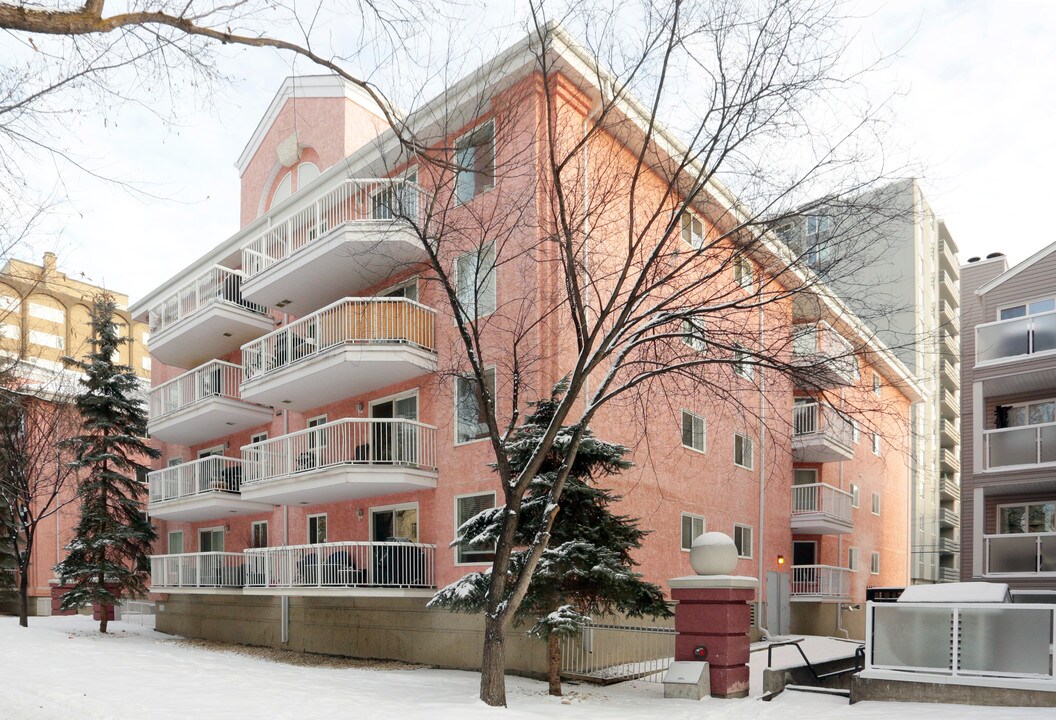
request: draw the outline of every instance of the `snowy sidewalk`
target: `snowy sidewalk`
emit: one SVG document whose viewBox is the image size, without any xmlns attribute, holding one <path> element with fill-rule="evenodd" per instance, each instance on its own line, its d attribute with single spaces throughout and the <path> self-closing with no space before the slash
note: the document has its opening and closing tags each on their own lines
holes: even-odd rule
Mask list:
<svg viewBox="0 0 1056 720">
<path fill-rule="evenodd" d="M 662 700 L 662 687 L 655 683 L 628 683 L 602 688 L 586 685 L 566 685 L 566 699 L 547 697 L 545 683 L 518 678 L 507 679 L 509 710 L 490 708 L 477 701 L 479 675 L 467 672 L 420 669 L 383 671 L 290 666 L 226 652 L 218 652 L 176 643 L 172 638 L 135 625 L 111 621 L 109 636 L 98 636 L 96 622 L 79 617 L 30 618 L 30 629 L 19 628 L 15 618 L 0 617 L 0 717 L 5 720 L 131 718 L 208 720 L 345 718 L 414 719 L 456 718 L 460 720 L 562 718 L 581 720 L 709 720 L 770 719 L 808 717 L 818 720 L 889 720 L 892 716 L 936 720 L 1037 720 L 1052 718 L 1052 710 L 874 703 L 848 706 L 845 700 L 817 695 L 785 693 L 769 704 L 756 700 L 704 700 L 700 702 Z M 765 662 L 765 653 L 753 653 L 753 661 Z"/>
</svg>

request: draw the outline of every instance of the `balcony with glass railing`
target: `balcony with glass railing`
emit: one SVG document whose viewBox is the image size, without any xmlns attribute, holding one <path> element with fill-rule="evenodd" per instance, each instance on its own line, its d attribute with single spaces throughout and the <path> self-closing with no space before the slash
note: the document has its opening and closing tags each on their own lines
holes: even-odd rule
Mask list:
<svg viewBox="0 0 1056 720">
<path fill-rule="evenodd" d="M 243 276 L 240 271 L 215 265 L 183 285 L 148 310 L 148 319 L 150 331 L 149 349 L 153 358 L 168 365 L 183 368 L 191 368 L 209 359 L 223 356 L 238 348 L 242 344 L 268 332 L 274 327 L 274 321 L 268 314 L 265 306 L 245 300 L 241 292 Z"/>
<path fill-rule="evenodd" d="M 793 456 L 796 461 L 814 463 L 849 461 L 853 456 L 852 428 L 849 420 L 841 415 L 832 407 L 823 403 L 796 403 L 793 408 Z"/>
<path fill-rule="evenodd" d="M 151 590 L 155 592 L 225 592 L 240 591 L 243 585 L 245 559 L 242 553 L 220 552 L 200 552 L 151 556 Z"/>
<path fill-rule="evenodd" d="M 148 473 L 148 513 L 155 518 L 172 521 L 188 522 L 273 510 L 272 504 L 248 502 L 242 499 L 240 493 L 244 471 L 243 459 L 218 456 L 212 456 L 158 470 Z"/>
<path fill-rule="evenodd" d="M 246 463 L 246 475 L 243 479 L 242 494 L 243 499 L 280 504 L 313 504 L 387 495 L 435 488 L 438 475 L 435 451 L 435 427 L 412 420 L 344 418 L 304 430 L 243 447 L 242 456 Z"/>
<path fill-rule="evenodd" d="M 171 443 L 188 446 L 194 445 L 268 422 L 272 419 L 273 409 L 245 400 L 241 395 L 242 367 L 223 361 L 210 361 L 152 389 L 149 395 L 149 411 L 148 430 L 152 437 Z"/>
<path fill-rule="evenodd" d="M 1021 470 L 1039 467 L 1050 467 L 1056 465 L 1056 423 L 1045 423 L 984 431 L 985 469 L 989 471 Z"/>
<path fill-rule="evenodd" d="M 855 357 L 853 346 L 825 322 L 797 324 L 793 331 L 792 357 L 791 362 L 797 369 L 797 380 L 801 386 L 814 389 L 830 388 L 853 385 L 859 380 L 860 376 L 857 358 Z"/>
<path fill-rule="evenodd" d="M 428 257 L 415 229 L 421 227 L 427 200 L 418 186 L 404 179 L 360 179 L 336 178 L 307 190 L 304 196 L 268 217 L 268 227 L 242 246 L 242 264 L 246 277 L 242 291 L 249 300 L 299 316 L 306 315 L 348 294 L 364 291 L 398 272 L 426 261 Z"/>
<path fill-rule="evenodd" d="M 1030 533 L 998 534 L 984 535 L 985 575 L 990 576 L 1012 575 L 1019 576 L 1056 576 L 1056 532 L 1034 532 Z"/>
<path fill-rule="evenodd" d="M 355 542 L 349 541 L 250 549 L 245 550 L 245 594 L 344 594 L 343 590 L 399 588 L 408 589 L 426 589 L 435 587 L 435 546 L 402 541 L 376 542 Z"/>
<path fill-rule="evenodd" d="M 1028 316 L 976 325 L 976 365 L 997 363 L 1056 352 L 1056 312 L 1048 312 Z"/>
<path fill-rule="evenodd" d="M 807 602 L 848 602 L 851 598 L 851 581 L 852 573 L 849 569 L 824 565 L 796 565 L 791 568 L 790 600 L 794 601 Z"/>
<path fill-rule="evenodd" d="M 792 504 L 791 525 L 793 533 L 806 534 L 838 534 L 852 532 L 852 494 L 825 483 L 810 483 L 792 485 Z"/>
<path fill-rule="evenodd" d="M 436 371 L 437 365 L 434 336 L 435 310 L 405 298 L 345 298 L 244 346 L 242 350 L 243 372 L 242 397 L 257 402 L 300 411 L 327 403 L 335 398 L 361 394 Z"/>
</svg>

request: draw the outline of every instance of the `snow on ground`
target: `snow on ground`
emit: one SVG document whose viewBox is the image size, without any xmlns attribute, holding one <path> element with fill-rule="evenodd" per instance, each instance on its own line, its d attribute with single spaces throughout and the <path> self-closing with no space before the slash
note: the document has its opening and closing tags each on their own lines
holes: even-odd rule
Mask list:
<svg viewBox="0 0 1056 720">
<path fill-rule="evenodd" d="M 345 718 L 421 720 L 438 718 L 524 720 L 542 719 L 597 720 L 737 720 L 809 717 L 813 720 L 888 720 L 892 717 L 926 717 L 930 720 L 1038 720 L 1052 718 L 1052 709 L 1001 709 L 965 706 L 864 703 L 849 707 L 845 699 L 787 692 L 768 704 L 757 700 L 663 700 L 660 684 L 636 682 L 602 688 L 588 685 L 566 685 L 566 699 L 547 697 L 545 683 L 512 677 L 507 680 L 509 710 L 489 708 L 477 700 L 479 676 L 475 673 L 426 669 L 384 671 L 293 666 L 176 643 L 175 639 L 135 625 L 111 621 L 109 636 L 97 635 L 97 624 L 84 616 L 30 618 L 30 629 L 19 628 L 15 618 L 0 617 L 0 718 L 7 720 L 49 720 L 147 717 L 153 720 L 194 718 L 200 720 Z M 753 653 L 753 664 L 765 660 L 765 653 Z"/>
</svg>

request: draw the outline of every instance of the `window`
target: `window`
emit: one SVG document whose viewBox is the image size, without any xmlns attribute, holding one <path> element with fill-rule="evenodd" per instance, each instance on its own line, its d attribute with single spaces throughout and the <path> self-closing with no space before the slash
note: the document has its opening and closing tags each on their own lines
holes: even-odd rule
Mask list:
<svg viewBox="0 0 1056 720">
<path fill-rule="evenodd" d="M 682 240 L 695 249 L 703 246 L 705 238 L 705 234 L 704 224 L 702 220 L 690 212 L 685 211 L 680 218 Z"/>
<path fill-rule="evenodd" d="M 683 342 L 690 347 L 700 353 L 706 353 L 707 348 L 706 336 L 703 319 L 684 319 L 682 323 Z"/>
<path fill-rule="evenodd" d="M 925 483 L 922 481 L 918 481 L 918 495 L 921 499 L 925 497 Z"/>
<path fill-rule="evenodd" d="M 495 182 L 495 130 L 494 121 L 489 121 L 468 132 L 455 142 L 455 162 L 457 166 L 455 181 L 455 204 L 463 204 L 494 186 Z"/>
<path fill-rule="evenodd" d="M 146 356 L 141 358 L 142 369 L 146 371 L 150 371 L 152 366 L 152 362 L 150 357 Z"/>
<path fill-rule="evenodd" d="M 172 467 L 177 466 L 183 463 L 182 457 L 171 457 L 167 462 L 167 467 Z"/>
<path fill-rule="evenodd" d="M 276 188 L 271 200 L 270 207 L 274 207 L 292 195 L 292 186 L 293 176 L 292 172 L 288 172 L 282 179 Z"/>
<path fill-rule="evenodd" d="M 5 312 L 14 312 L 18 311 L 21 305 L 21 301 L 18 297 L 7 295 L 0 295 L 0 311 Z"/>
<path fill-rule="evenodd" d="M 735 524 L 734 527 L 733 539 L 737 548 L 738 557 L 743 558 L 752 558 L 752 542 L 753 530 L 750 526 Z"/>
<path fill-rule="evenodd" d="M 494 243 L 488 243 L 477 250 L 466 253 L 456 258 L 454 270 L 454 282 L 457 299 L 466 317 L 472 320 L 489 315 L 495 311 L 497 305 L 496 288 L 496 256 Z"/>
<path fill-rule="evenodd" d="M 51 348 L 60 349 L 64 349 L 64 338 L 58 335 L 37 330 L 30 329 L 28 338 L 31 343 Z"/>
<path fill-rule="evenodd" d="M 263 548 L 268 547 L 268 521 L 254 521 L 251 526 L 251 548 Z"/>
<path fill-rule="evenodd" d="M 852 547 L 848 549 L 848 556 L 847 567 L 851 570 L 857 570 L 859 566 L 859 552 L 858 548 Z"/>
<path fill-rule="evenodd" d="M 483 409 L 478 396 L 478 383 L 473 377 L 455 377 L 455 394 L 457 427 L 456 432 L 456 444 L 464 443 L 488 437 L 488 427 Z M 495 368 L 489 368 L 484 371 L 485 386 L 494 403 L 495 391 Z"/>
<path fill-rule="evenodd" d="M 858 444 L 860 440 L 860 427 L 858 421 L 854 419 L 851 419 L 852 440 L 854 444 Z"/>
<path fill-rule="evenodd" d="M 496 507 L 496 496 L 494 492 L 484 493 L 456 497 L 456 530 L 480 512 Z M 494 557 L 493 547 L 479 548 L 457 546 L 456 551 L 456 563 L 460 564 L 477 563 L 487 563 L 492 561 Z"/>
<path fill-rule="evenodd" d="M 691 550 L 693 541 L 695 539 L 704 533 L 706 528 L 706 522 L 704 516 L 695 515 L 686 513 L 682 513 L 681 518 L 681 549 L 687 551 Z"/>
<path fill-rule="evenodd" d="M 682 410 L 682 446 L 701 452 L 705 452 L 706 448 L 706 427 L 704 418 L 687 410 Z"/>
<path fill-rule="evenodd" d="M 734 278 L 739 287 L 750 291 L 754 289 L 754 270 L 751 261 L 742 257 L 735 259 L 734 270 Z"/>
<path fill-rule="evenodd" d="M 753 469 L 753 442 L 751 438 L 740 434 L 734 434 L 734 463 L 738 466 L 747 469 Z"/>
<path fill-rule="evenodd" d="M 61 309 L 56 308 L 30 301 L 28 305 L 29 309 L 29 316 L 56 323 L 65 323 L 65 312 Z"/>
<path fill-rule="evenodd" d="M 872 387 L 874 395 L 878 397 L 882 397 L 882 383 L 880 378 L 878 374 L 874 373 L 872 375 Z"/>
<path fill-rule="evenodd" d="M 881 497 L 879 493 L 873 492 L 871 498 L 872 506 L 871 510 L 873 514 L 878 515 L 880 514 Z"/>
<path fill-rule="evenodd" d="M 1049 399 L 1045 400 L 996 407 L 997 428 L 1016 427 L 1056 422 L 1056 400 Z"/>
<path fill-rule="evenodd" d="M 997 508 L 998 533 L 1037 533 L 1056 532 L 1056 501 L 1028 503 L 1012 505 L 1002 505 Z"/>
<path fill-rule="evenodd" d="M 1004 308 L 999 311 L 999 320 L 1011 319 L 1048 312 L 1056 310 L 1056 298 L 1044 298 L 1032 302 Z"/>
<path fill-rule="evenodd" d="M 918 516 L 918 527 L 920 532 L 923 533 L 925 530 L 925 519 L 923 515 Z"/>
<path fill-rule="evenodd" d="M 878 456 L 881 455 L 881 442 L 880 435 L 875 432 L 871 434 L 872 442 L 872 450 L 873 454 Z"/>
<path fill-rule="evenodd" d="M 254 444 L 260 442 L 266 441 L 268 438 L 268 432 L 259 432 L 251 435 L 250 444 Z"/>
<path fill-rule="evenodd" d="M 751 357 L 747 350 L 742 347 L 736 346 L 734 352 L 734 375 L 748 379 L 754 378 L 754 367 L 751 363 Z"/>
<path fill-rule="evenodd" d="M 852 483 L 850 484 L 851 492 L 851 508 L 858 508 L 860 504 L 860 490 L 859 485 Z"/>
<path fill-rule="evenodd" d="M 168 533 L 167 540 L 168 554 L 182 554 L 184 551 L 184 536 L 183 531 L 174 531 Z"/>
<path fill-rule="evenodd" d="M 880 574 L 880 552 L 872 552 L 870 560 L 870 570 L 871 574 L 876 575 Z"/>
<path fill-rule="evenodd" d="M 0 338 L 10 339 L 15 340 L 19 339 L 21 334 L 20 327 L 17 325 L 4 323 L 4 324 L 0 325 Z"/>
<path fill-rule="evenodd" d="M 780 240 L 787 245 L 793 244 L 798 239 L 798 233 L 794 223 L 788 222 L 776 227 L 775 232 Z"/>
<path fill-rule="evenodd" d="M 371 526 L 371 540 L 377 542 L 418 542 L 418 503 L 413 503 L 384 507 L 370 508 Z"/>
<path fill-rule="evenodd" d="M 327 542 L 327 514 L 308 515 L 308 533 L 307 542 L 310 544 L 321 544 Z"/>
<path fill-rule="evenodd" d="M 830 228 L 830 218 L 825 215 L 810 215 L 806 217 L 806 235 L 809 237 L 816 236 L 822 233 L 827 232 Z"/>
</svg>

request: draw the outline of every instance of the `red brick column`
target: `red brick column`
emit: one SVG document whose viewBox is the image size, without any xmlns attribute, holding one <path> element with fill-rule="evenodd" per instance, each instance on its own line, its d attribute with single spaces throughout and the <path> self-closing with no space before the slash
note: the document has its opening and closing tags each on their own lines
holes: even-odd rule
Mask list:
<svg viewBox="0 0 1056 720">
<path fill-rule="evenodd" d="M 709 664 L 712 697 L 732 698 L 747 697 L 749 690 L 749 654 L 750 608 L 748 603 L 754 600 L 757 584 L 756 578 L 733 576 L 692 576 L 671 580 L 672 598 L 678 602 L 675 611 L 675 626 L 677 631 L 675 661 L 706 660 Z M 694 654 L 697 647 L 705 647 L 706 657 Z"/>
</svg>

